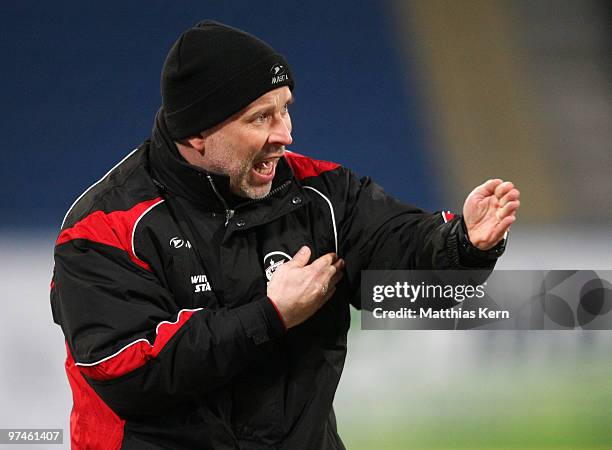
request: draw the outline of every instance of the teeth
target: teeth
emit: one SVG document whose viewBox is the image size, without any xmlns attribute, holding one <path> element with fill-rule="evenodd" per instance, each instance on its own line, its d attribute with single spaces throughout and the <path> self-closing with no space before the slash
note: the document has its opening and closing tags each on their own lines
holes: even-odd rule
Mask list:
<svg viewBox="0 0 612 450">
<path fill-rule="evenodd" d="M 257 163 L 254 167 L 255 171 L 263 175 L 269 175 L 272 171 L 273 165 L 271 161 L 264 161 Z"/>
</svg>

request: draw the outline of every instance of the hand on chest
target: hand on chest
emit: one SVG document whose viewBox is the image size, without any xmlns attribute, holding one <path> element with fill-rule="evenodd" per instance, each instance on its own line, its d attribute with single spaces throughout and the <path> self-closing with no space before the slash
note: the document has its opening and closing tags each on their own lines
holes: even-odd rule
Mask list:
<svg viewBox="0 0 612 450">
<path fill-rule="evenodd" d="M 187 238 L 175 235 L 169 242 L 167 281 L 181 307 L 195 308 L 200 307 L 236 307 L 266 295 L 267 284 L 277 269 L 291 258 L 304 245 L 311 247 L 313 260 L 330 251 L 335 251 L 333 241 L 324 227 L 319 227 L 302 214 L 290 214 L 267 224 L 247 230 L 229 232 L 225 226 L 211 227 L 199 227 L 200 236 Z"/>
</svg>

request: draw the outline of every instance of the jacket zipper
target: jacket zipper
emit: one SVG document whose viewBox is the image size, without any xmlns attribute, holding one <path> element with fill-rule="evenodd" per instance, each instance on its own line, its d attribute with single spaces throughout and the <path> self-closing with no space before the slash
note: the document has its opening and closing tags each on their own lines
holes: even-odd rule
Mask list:
<svg viewBox="0 0 612 450">
<path fill-rule="evenodd" d="M 241 208 L 266 199 L 275 194 L 286 188 L 290 183 L 291 185 L 291 180 L 288 180 L 284 182 L 284 183 L 272 190 L 265 196 L 261 198 L 257 199 L 253 199 L 243 203 L 239 204 L 235 209 Z"/>
<path fill-rule="evenodd" d="M 241 204 L 232 209 L 229 208 L 225 200 L 218 191 L 214 183 L 210 174 L 205 174 L 210 184 L 212 189 L 216 196 L 222 204 L 225 210 L 225 217 L 226 219 L 225 224 L 226 228 L 229 222 L 229 221 L 234 215 L 236 209 L 244 207 L 263 200 L 277 193 L 284 189 L 290 184 L 291 184 L 291 180 L 288 180 L 279 186 L 272 190 L 265 196 L 259 199 L 254 199 Z"/>
<path fill-rule="evenodd" d="M 230 219 L 234 216 L 235 210 L 229 208 L 225 200 L 220 194 L 217 189 L 212 179 L 211 175 L 207 174 L 206 176 L 210 184 L 213 191 L 222 204 L 225 210 L 225 226 L 226 228 L 228 224 Z"/>
</svg>

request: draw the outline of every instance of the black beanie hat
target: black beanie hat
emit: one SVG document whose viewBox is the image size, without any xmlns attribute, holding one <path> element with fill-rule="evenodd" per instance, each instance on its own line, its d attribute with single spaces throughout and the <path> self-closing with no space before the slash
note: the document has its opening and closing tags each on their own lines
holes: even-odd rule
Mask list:
<svg viewBox="0 0 612 450">
<path fill-rule="evenodd" d="M 293 78 L 286 60 L 263 41 L 241 30 L 214 21 L 206 20 L 185 31 L 173 46 L 166 58 L 162 71 L 161 88 L 164 114 L 167 126 L 172 138 L 177 140 L 196 135 L 217 124 L 239 111 L 267 92 L 282 86 L 287 86 L 293 91 Z"/>
</svg>

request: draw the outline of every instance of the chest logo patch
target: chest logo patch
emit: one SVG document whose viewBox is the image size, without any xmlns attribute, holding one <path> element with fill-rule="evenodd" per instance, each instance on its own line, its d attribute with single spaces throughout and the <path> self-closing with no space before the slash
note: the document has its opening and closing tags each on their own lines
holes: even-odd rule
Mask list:
<svg viewBox="0 0 612 450">
<path fill-rule="evenodd" d="M 211 291 L 211 287 L 206 275 L 204 273 L 199 275 L 191 275 L 191 282 L 194 287 L 194 291 L 195 293 Z"/>
<path fill-rule="evenodd" d="M 278 267 L 292 259 L 289 255 L 281 251 L 273 251 L 264 256 L 264 262 L 265 274 L 268 281 L 270 281 L 274 273 Z"/>
<path fill-rule="evenodd" d="M 189 249 L 192 247 L 190 242 L 179 237 L 174 237 L 170 239 L 169 244 L 172 247 L 177 249 L 180 248 L 185 247 Z"/>
</svg>

